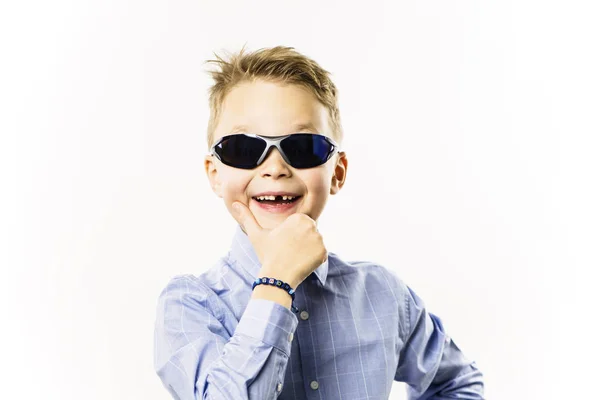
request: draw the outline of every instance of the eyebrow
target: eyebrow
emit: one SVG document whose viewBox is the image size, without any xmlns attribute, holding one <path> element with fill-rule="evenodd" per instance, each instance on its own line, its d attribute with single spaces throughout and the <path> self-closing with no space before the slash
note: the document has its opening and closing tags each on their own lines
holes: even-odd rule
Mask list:
<svg viewBox="0 0 600 400">
<path fill-rule="evenodd" d="M 295 132 L 307 130 L 311 130 L 312 131 L 317 132 L 317 129 L 311 124 L 313 123 L 300 123 L 295 125 L 294 125 L 292 129 Z"/>
<path fill-rule="evenodd" d="M 235 126 L 228 132 L 233 133 L 247 132 L 249 131 L 247 126 L 241 125 L 237 125 Z"/>
<path fill-rule="evenodd" d="M 317 130 L 312 123 L 300 123 L 293 125 L 293 126 L 291 131 L 296 132 L 308 130 L 315 132 L 317 132 Z M 255 133 L 250 131 L 246 125 L 235 125 L 230 131 L 230 133 L 238 133 L 242 132 L 251 133 Z"/>
</svg>

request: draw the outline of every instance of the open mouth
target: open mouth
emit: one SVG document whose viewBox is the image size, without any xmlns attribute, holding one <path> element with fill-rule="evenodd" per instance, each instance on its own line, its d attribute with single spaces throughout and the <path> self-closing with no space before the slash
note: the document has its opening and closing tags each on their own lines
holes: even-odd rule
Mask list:
<svg viewBox="0 0 600 400">
<path fill-rule="evenodd" d="M 261 196 L 253 197 L 254 200 L 263 205 L 268 205 L 272 206 L 285 205 L 292 204 L 298 201 L 302 196 L 287 196 L 274 195 L 270 196 Z"/>
</svg>

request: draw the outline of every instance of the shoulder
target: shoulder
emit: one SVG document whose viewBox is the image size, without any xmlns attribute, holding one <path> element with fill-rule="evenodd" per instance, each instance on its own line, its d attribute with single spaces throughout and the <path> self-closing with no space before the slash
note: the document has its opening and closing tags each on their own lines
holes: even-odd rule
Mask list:
<svg viewBox="0 0 600 400">
<path fill-rule="evenodd" d="M 360 281 L 367 289 L 371 288 L 380 287 L 391 290 L 399 300 L 405 298 L 408 293 L 408 287 L 400 277 L 397 272 L 382 264 L 374 261 L 356 260 L 348 261 L 342 260 L 336 253 L 329 253 L 332 264 L 337 270 L 335 274 L 346 275 L 351 274 L 355 280 Z"/>
<path fill-rule="evenodd" d="M 389 283 L 393 287 L 404 286 L 404 283 L 397 273 L 386 266 L 378 262 L 361 260 L 354 260 L 348 261 L 342 260 L 336 253 L 330 253 L 330 260 L 333 259 L 333 263 L 339 268 L 357 272 L 366 278 L 374 278 L 383 280 Z"/>
<path fill-rule="evenodd" d="M 159 302 L 166 307 L 176 305 L 190 307 L 207 306 L 210 300 L 211 292 L 196 275 L 189 274 L 177 275 L 171 278 L 161 292 L 159 296 Z"/>
<path fill-rule="evenodd" d="M 194 309 L 200 309 L 211 310 L 212 315 L 220 315 L 220 308 L 219 299 L 211 284 L 218 272 L 222 270 L 223 264 L 223 259 L 218 262 L 207 271 L 197 275 L 191 274 L 183 274 L 172 276 L 160 293 L 158 301 L 160 306 L 167 308 L 170 307 L 182 307 Z"/>
<path fill-rule="evenodd" d="M 161 292 L 159 297 L 170 296 L 174 294 L 197 292 L 205 292 L 206 288 L 201 281 L 198 276 L 191 274 L 183 274 L 179 275 L 176 275 L 169 280 L 166 285 Z"/>
</svg>

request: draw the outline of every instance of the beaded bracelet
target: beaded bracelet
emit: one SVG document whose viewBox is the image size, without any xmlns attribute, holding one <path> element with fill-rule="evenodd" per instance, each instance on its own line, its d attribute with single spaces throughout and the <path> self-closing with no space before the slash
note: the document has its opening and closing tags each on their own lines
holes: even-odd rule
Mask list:
<svg viewBox="0 0 600 400">
<path fill-rule="evenodd" d="M 253 282 L 252 291 L 258 285 L 265 284 L 278 287 L 284 290 L 290 294 L 292 298 L 292 304 L 291 309 L 294 313 L 298 313 L 298 308 L 293 305 L 295 298 L 295 290 L 291 288 L 289 284 L 277 279 L 266 277 L 258 278 Z"/>
</svg>

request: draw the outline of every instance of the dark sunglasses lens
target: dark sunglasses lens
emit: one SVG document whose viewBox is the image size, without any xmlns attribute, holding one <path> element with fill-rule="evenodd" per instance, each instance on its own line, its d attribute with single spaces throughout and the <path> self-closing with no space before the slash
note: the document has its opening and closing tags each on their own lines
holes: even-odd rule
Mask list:
<svg viewBox="0 0 600 400">
<path fill-rule="evenodd" d="M 263 140 L 243 135 L 233 135 L 224 138 L 218 146 L 216 146 L 215 151 L 221 159 L 221 161 L 227 165 L 239 168 L 249 169 L 256 168 L 258 160 L 262 154 L 267 144 Z"/>
<path fill-rule="evenodd" d="M 312 134 L 294 134 L 281 142 L 281 147 L 290 161 L 291 165 L 295 168 L 311 168 L 325 163 L 329 157 L 333 149 L 332 145 L 324 136 Z"/>
</svg>

